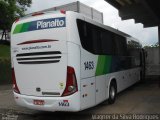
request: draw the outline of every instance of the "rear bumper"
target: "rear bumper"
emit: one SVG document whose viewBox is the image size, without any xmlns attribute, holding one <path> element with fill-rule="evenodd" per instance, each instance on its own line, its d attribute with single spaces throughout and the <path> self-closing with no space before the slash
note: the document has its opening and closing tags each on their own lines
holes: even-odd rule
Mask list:
<svg viewBox="0 0 160 120">
<path fill-rule="evenodd" d="M 14 92 L 14 98 L 17 104 L 21 106 L 26 107 L 30 109 L 40 110 L 45 111 L 66 111 L 75 112 L 80 111 L 80 99 L 79 92 L 77 92 L 74 94 L 70 96 L 62 97 L 39 97 L 33 96 L 21 95 Z M 44 105 L 36 105 L 32 102 L 35 100 L 44 100 Z"/>
</svg>

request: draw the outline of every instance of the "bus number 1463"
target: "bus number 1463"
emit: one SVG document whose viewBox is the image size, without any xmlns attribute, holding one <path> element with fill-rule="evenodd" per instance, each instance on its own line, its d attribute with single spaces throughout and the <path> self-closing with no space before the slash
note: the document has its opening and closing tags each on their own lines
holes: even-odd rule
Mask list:
<svg viewBox="0 0 160 120">
<path fill-rule="evenodd" d="M 85 70 L 90 70 L 94 69 L 94 62 L 92 61 L 86 61 L 88 62 L 84 62 Z"/>
</svg>

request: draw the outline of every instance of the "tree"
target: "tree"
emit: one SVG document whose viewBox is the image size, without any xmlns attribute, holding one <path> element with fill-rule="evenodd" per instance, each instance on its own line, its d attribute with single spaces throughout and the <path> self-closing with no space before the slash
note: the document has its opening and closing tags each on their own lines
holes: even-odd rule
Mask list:
<svg viewBox="0 0 160 120">
<path fill-rule="evenodd" d="M 6 32 L 9 31 L 10 31 L 12 24 L 17 18 L 24 16 L 25 12 L 27 9 L 28 6 L 29 8 L 32 2 L 32 0 L 0 0 L 0 30 L 4 31 L 2 33 L 1 41 L 5 35 L 5 40 L 6 38 Z"/>
<path fill-rule="evenodd" d="M 142 48 L 155 48 L 159 47 L 159 43 L 158 42 L 153 45 L 145 46 Z"/>
</svg>

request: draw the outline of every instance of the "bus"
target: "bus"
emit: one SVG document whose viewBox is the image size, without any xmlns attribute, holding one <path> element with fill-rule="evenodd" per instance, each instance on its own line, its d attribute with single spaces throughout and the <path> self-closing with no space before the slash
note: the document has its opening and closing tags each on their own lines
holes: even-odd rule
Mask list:
<svg viewBox="0 0 160 120">
<path fill-rule="evenodd" d="M 16 20 L 13 24 L 11 34 L 11 51 L 12 75 L 14 99 L 18 105 L 32 109 L 46 111 L 67 111 L 74 112 L 83 110 L 97 105 L 106 100 L 112 105 L 115 101 L 116 97 L 118 93 L 137 82 L 143 77 L 144 68 L 143 55 L 141 45 L 138 40 L 124 33 L 110 27 L 97 22 L 89 18 L 82 14 L 71 11 L 61 11 L 53 12 L 36 13 Z"/>
</svg>

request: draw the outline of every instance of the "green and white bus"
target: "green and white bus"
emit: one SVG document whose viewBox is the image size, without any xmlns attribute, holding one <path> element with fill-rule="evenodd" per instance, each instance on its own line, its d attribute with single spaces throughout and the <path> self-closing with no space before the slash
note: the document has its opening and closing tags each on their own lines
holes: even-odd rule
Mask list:
<svg viewBox="0 0 160 120">
<path fill-rule="evenodd" d="M 36 13 L 30 16 L 19 19 L 14 22 L 11 33 L 11 49 L 12 71 L 13 88 L 15 101 L 18 105 L 33 109 L 47 111 L 80 111 L 94 106 L 106 100 L 110 103 L 114 103 L 117 93 L 123 90 L 137 82 L 142 78 L 144 73 L 143 54 L 140 43 L 132 37 L 126 34 L 88 18 L 82 14 L 70 11 L 61 11 L 57 12 Z"/>
</svg>

